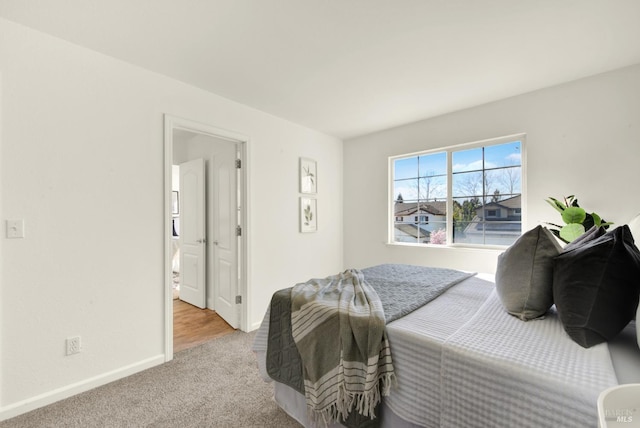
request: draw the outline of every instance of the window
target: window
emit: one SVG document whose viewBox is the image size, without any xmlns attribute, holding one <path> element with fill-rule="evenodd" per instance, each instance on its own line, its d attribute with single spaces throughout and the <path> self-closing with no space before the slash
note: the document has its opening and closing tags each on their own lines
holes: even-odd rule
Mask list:
<svg viewBox="0 0 640 428">
<path fill-rule="evenodd" d="M 414 220 L 415 224 L 424 223 L 428 223 L 428 216 L 422 215 L 420 216 L 415 216 Z"/>
<path fill-rule="evenodd" d="M 448 245 L 508 246 L 520 236 L 522 227 L 522 195 L 524 134 L 432 151 L 390 158 L 392 199 L 391 204 L 394 221 L 390 225 L 391 242 Z"/>
</svg>

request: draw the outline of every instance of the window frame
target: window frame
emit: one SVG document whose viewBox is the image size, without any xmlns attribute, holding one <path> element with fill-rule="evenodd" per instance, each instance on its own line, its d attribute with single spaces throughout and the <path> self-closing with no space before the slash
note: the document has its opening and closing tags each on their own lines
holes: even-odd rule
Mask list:
<svg viewBox="0 0 640 428">
<path fill-rule="evenodd" d="M 499 249 L 506 249 L 509 245 L 459 243 L 453 243 L 453 188 L 452 153 L 482 147 L 486 147 L 519 141 L 521 158 L 520 164 L 521 172 L 521 204 L 520 208 L 521 218 L 521 236 L 525 231 L 527 209 L 526 208 L 527 168 L 526 163 L 526 133 L 515 134 L 472 142 L 448 146 L 391 156 L 388 159 L 388 195 L 387 200 L 388 208 L 387 245 L 411 246 L 435 248 L 454 248 Z M 399 159 L 407 158 L 438 153 L 446 152 L 446 176 L 447 180 L 446 213 L 446 244 L 419 243 L 395 241 L 394 236 L 395 219 L 394 206 L 395 190 L 394 181 L 395 175 L 394 162 Z"/>
</svg>

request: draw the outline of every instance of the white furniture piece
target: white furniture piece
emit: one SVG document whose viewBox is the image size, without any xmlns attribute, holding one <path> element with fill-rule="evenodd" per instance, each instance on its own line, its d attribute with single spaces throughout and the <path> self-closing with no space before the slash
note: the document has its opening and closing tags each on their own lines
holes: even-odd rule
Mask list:
<svg viewBox="0 0 640 428">
<path fill-rule="evenodd" d="M 599 395 L 597 404 L 599 423 L 599 428 L 629 427 L 627 428 L 640 427 L 640 382 L 633 384 L 625 384 L 612 387 L 605 390 Z"/>
</svg>

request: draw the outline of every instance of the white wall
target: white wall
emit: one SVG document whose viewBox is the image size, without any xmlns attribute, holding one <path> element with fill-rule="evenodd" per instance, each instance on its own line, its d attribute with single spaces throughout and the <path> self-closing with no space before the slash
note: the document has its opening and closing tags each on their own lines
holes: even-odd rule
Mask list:
<svg viewBox="0 0 640 428">
<path fill-rule="evenodd" d="M 0 19 L 0 199 L 1 219 L 25 219 L 26 239 L 0 239 L 2 267 L 0 274 L 0 420 L 160 362 L 164 360 L 163 205 L 163 113 L 234 131 L 250 138 L 247 165 L 249 169 L 249 294 L 250 328 L 257 328 L 272 292 L 312 276 L 332 274 L 342 269 L 342 142 L 338 140 L 178 82 Z M 319 163 L 319 231 L 314 234 L 298 234 L 298 156 L 314 157 Z M 65 337 L 81 335 L 83 352 L 65 357 Z"/>
<path fill-rule="evenodd" d="M 383 262 L 399 262 L 441 266 L 494 273 L 498 251 L 405 247 L 385 245 L 387 234 L 387 193 L 388 183 L 387 158 L 394 155 L 520 133 L 527 133 L 527 171 L 528 191 L 523 202 L 527 208 L 524 228 L 529 229 L 543 222 L 560 222 L 559 215 L 543 201 L 549 196 L 560 197 L 572 194 L 578 195 L 580 205 L 620 225 L 640 211 L 640 201 L 636 193 L 640 155 L 640 65 L 638 65 L 574 82 L 346 141 L 344 145 L 345 181 L 344 193 L 345 267 L 362 267 Z"/>
</svg>

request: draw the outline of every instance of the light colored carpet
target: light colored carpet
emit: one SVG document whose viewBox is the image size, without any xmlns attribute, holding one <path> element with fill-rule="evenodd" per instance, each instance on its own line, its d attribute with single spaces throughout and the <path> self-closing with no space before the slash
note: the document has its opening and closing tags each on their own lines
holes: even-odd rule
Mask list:
<svg viewBox="0 0 640 428">
<path fill-rule="evenodd" d="M 199 346 L 179 352 L 172 361 L 95 389 L 0 423 L 0 428 L 81 427 L 181 427 L 301 427 L 298 423 L 284 413 L 274 402 L 272 384 L 263 382 L 258 373 L 256 359 L 250 347 L 256 332 L 246 333 L 238 331 Z"/>
</svg>

